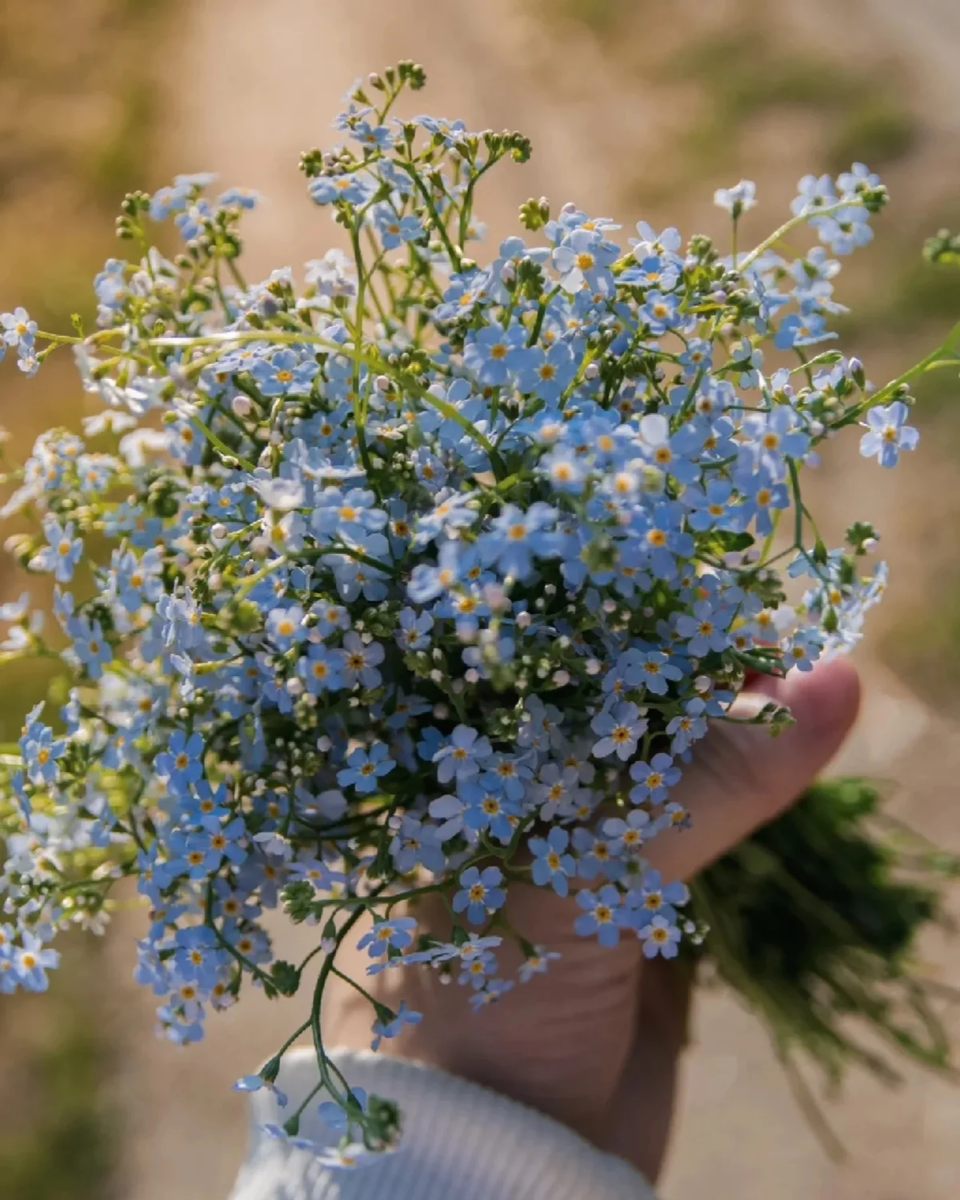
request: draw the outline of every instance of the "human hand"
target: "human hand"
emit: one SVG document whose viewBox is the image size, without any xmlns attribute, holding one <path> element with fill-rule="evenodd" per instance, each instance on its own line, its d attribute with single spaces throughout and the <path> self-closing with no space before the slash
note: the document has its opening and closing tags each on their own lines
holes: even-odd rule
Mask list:
<svg viewBox="0 0 960 1200">
<path fill-rule="evenodd" d="M 366 956 L 345 944 L 337 965 L 364 984 L 375 998 L 395 1011 L 402 1000 L 425 1019 L 380 1046 L 383 1053 L 414 1059 L 470 1079 L 537 1108 L 632 1163 L 653 1182 L 664 1156 L 672 1111 L 677 1057 L 684 1040 L 690 980 L 683 964 L 644 960 L 639 940 L 626 935 L 612 950 L 573 933 L 573 920 L 580 911 L 573 898 L 561 899 L 548 889 L 513 885 L 506 910 L 513 927 L 532 943 L 562 954 L 545 973 L 514 989 L 503 1002 L 470 1012 L 467 988 L 444 984 L 435 970 L 389 970 L 365 980 Z M 739 715 L 771 698 L 790 707 L 797 723 L 774 740 L 764 728 L 720 722 L 703 742 L 672 796 L 691 813 L 692 828 L 653 839 L 644 854 L 665 879 L 688 879 L 789 806 L 837 751 L 856 718 L 860 684 L 850 663 L 838 659 L 783 681 L 764 679 L 736 702 Z M 324 1002 L 323 1020 L 326 1043 L 366 1049 L 370 1040 L 370 1003 L 343 983 Z M 425 896 L 415 909 L 421 928 L 446 939 L 450 928 L 449 912 L 435 896 Z M 512 977 L 521 963 L 520 949 L 506 939 L 498 952 L 500 975 Z"/>
</svg>

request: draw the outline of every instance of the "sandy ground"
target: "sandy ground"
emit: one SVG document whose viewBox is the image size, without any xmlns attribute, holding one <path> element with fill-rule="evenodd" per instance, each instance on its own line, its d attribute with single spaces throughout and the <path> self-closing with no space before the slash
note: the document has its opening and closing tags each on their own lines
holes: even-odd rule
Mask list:
<svg viewBox="0 0 960 1200">
<path fill-rule="evenodd" d="M 532 137 L 537 151 L 526 169 L 510 169 L 483 207 L 494 231 L 507 229 L 521 199 L 546 192 L 557 204 L 571 196 L 595 211 L 619 210 L 625 147 L 633 164 L 653 155 L 683 111 L 640 76 L 622 74 L 586 33 L 546 37 L 542 22 L 509 0 L 410 0 L 322 3 L 318 0 L 197 0 L 185 7 L 175 52 L 166 58 L 172 93 L 167 135 L 181 170 L 218 169 L 225 182 L 257 187 L 270 199 L 250 224 L 252 273 L 317 255 L 337 233 L 307 201 L 296 162 L 301 149 L 330 140 L 329 121 L 344 90 L 355 77 L 406 56 L 426 63 L 431 77 L 424 109 L 467 118 L 474 128 L 518 126 Z M 843 1167 L 830 1163 L 802 1118 L 756 1020 L 724 994 L 708 994 L 697 1002 L 693 1045 L 685 1065 L 680 1116 L 662 1195 L 670 1200 L 954 1200 L 960 1195 L 960 1090 L 914 1072 L 897 1094 L 885 1094 L 870 1080 L 852 1080 L 842 1101 L 828 1111 L 852 1157 Z M 288 1007 L 257 1001 L 212 1022 L 209 1040 L 183 1053 L 150 1039 L 150 999 L 121 981 L 142 1014 L 140 1029 L 131 1032 L 126 1071 L 117 1083 L 128 1121 L 124 1195 L 129 1200 L 212 1200 L 225 1193 L 244 1144 L 243 1103 L 228 1090 L 231 1079 L 273 1050 L 290 1026 Z M 863 660 L 870 695 L 861 726 L 842 766 L 880 773 L 904 785 L 897 808 L 932 836 L 956 846 L 958 826 L 950 806 L 960 765 L 960 742 L 954 727 L 937 718 L 876 664 Z M 897 0 L 824 1 L 784 15 L 823 36 L 855 40 L 867 21 L 872 46 L 880 55 L 898 52 L 930 65 L 917 74 L 917 101 L 945 135 L 960 129 L 960 10 L 952 0 L 904 5 Z M 898 493 L 876 498 L 894 524 L 890 538 L 904 562 L 911 556 Z M 793 184 L 796 150 L 773 136 L 767 172 Z M 956 950 L 933 944 L 927 949 L 931 973 L 960 985 Z M 707 18 L 696 4 L 679 3 L 677 19 L 721 24 L 730 4 L 712 4 Z M 127 980 L 130 945 L 120 936 L 112 942 L 118 979 Z M 865 479 L 859 472 L 832 494 L 840 506 Z M 924 469 L 952 480 L 953 467 L 928 461 Z M 708 203 L 687 209 L 691 221 L 710 209 Z"/>
</svg>

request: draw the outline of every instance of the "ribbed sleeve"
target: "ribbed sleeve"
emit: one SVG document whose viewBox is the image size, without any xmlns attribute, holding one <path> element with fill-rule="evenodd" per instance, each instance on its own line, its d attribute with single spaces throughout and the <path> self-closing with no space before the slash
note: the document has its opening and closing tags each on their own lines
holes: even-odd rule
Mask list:
<svg viewBox="0 0 960 1200">
<path fill-rule="evenodd" d="M 311 1051 L 301 1050 L 286 1055 L 278 1085 L 289 1097 L 289 1107 L 283 1111 L 266 1092 L 252 1095 L 253 1123 L 250 1148 L 230 1200 L 656 1200 L 643 1178 L 623 1161 L 600 1151 L 568 1129 L 540 1113 L 478 1085 L 419 1064 L 362 1052 L 340 1051 L 333 1056 L 351 1086 L 398 1101 L 404 1113 L 403 1149 L 368 1167 L 351 1170 L 327 1169 L 308 1151 L 289 1148 L 264 1136 L 256 1127 L 263 1122 L 281 1123 L 317 1082 L 316 1062 Z M 301 1123 L 301 1134 L 334 1144 L 337 1136 L 326 1135 L 313 1101 Z"/>
</svg>

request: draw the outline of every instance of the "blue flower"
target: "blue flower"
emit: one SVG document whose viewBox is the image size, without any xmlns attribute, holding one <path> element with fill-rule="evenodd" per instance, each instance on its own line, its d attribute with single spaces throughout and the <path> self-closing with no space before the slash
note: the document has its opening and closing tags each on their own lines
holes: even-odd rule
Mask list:
<svg viewBox="0 0 960 1200">
<path fill-rule="evenodd" d="M 573 829 L 572 843 L 577 855 L 577 873 L 582 879 L 591 880 L 602 874 L 608 879 L 615 880 L 625 873 L 624 864 L 618 859 L 607 838 L 595 835 L 581 825 Z"/>
<path fill-rule="evenodd" d="M 393 770 L 396 765 L 395 760 L 389 756 L 388 748 L 383 742 L 373 742 L 369 750 L 359 747 L 351 752 L 346 759 L 347 767 L 337 773 L 338 784 L 342 787 L 353 786 L 360 794 L 377 792 L 380 778 Z"/>
<path fill-rule="evenodd" d="M 482 385 L 499 386 L 506 383 L 509 373 L 525 367 L 531 358 L 525 347 L 527 333 L 523 326 L 517 325 L 506 328 L 492 321 L 473 335 L 464 350 L 463 361 L 465 368 L 473 373 Z"/>
<path fill-rule="evenodd" d="M 693 486 L 685 488 L 681 498 L 682 503 L 692 510 L 687 518 L 690 527 L 699 532 L 726 526 L 732 522 L 731 505 L 733 494 L 733 485 L 729 481 L 715 478 L 708 481 L 704 488 Z"/>
<path fill-rule="evenodd" d="M 714 194 L 714 204 L 730 212 L 735 220 L 744 212 L 756 206 L 756 186 L 754 182 L 747 180 L 742 180 L 736 185 L 729 188 L 718 188 Z"/>
<path fill-rule="evenodd" d="M 823 635 L 819 629 L 808 627 L 797 630 L 789 640 L 784 649 L 784 659 L 787 666 L 794 667 L 803 672 L 812 671 L 815 661 L 819 658 L 823 648 Z"/>
<path fill-rule="evenodd" d="M 620 276 L 622 282 L 636 283 L 643 287 L 669 293 L 676 286 L 679 277 L 675 264 L 666 260 L 658 254 L 645 254 L 640 258 L 636 267 L 627 268 Z M 680 361 L 686 366 L 690 366 L 692 359 L 688 356 L 681 356 Z"/>
<path fill-rule="evenodd" d="M 18 307 L 12 312 L 7 312 L 0 314 L 0 326 L 3 330 L 0 341 L 3 345 L 16 348 L 21 355 L 26 356 L 32 351 L 37 330 L 36 322 L 32 321 L 24 307 Z"/>
<path fill-rule="evenodd" d="M 660 335 L 678 323 L 678 298 L 674 295 L 657 291 L 650 291 L 646 297 L 646 301 L 639 314 L 653 334 Z"/>
<path fill-rule="evenodd" d="M 577 892 L 576 903 L 585 911 L 574 920 L 574 930 L 578 935 L 587 937 L 596 935 L 599 943 L 606 947 L 613 947 L 619 943 L 621 925 L 626 924 L 621 906 L 621 894 L 614 884 L 606 884 L 595 893 L 585 889 Z"/>
<path fill-rule="evenodd" d="M 400 951 L 412 944 L 418 922 L 412 917 L 396 917 L 386 920 L 376 920 L 370 930 L 357 943 L 358 950 L 367 949 L 368 957 L 378 957 L 386 952 L 390 947 Z"/>
<path fill-rule="evenodd" d="M 400 625 L 394 635 L 398 643 L 404 650 L 417 651 L 427 649 L 430 645 L 430 632 L 433 627 L 433 619 L 428 612 L 417 613 L 414 609 L 408 607 L 401 610 L 398 620 Z"/>
<path fill-rule="evenodd" d="M 634 248 L 634 254 L 638 261 L 652 254 L 663 256 L 666 260 L 676 264 L 682 261 L 677 254 L 682 245 L 681 235 L 675 227 L 669 227 L 659 234 L 645 221 L 639 221 L 636 226 L 640 238 L 630 238 L 629 242 Z"/>
<path fill-rule="evenodd" d="M 365 149 L 370 151 L 379 150 L 387 150 L 395 144 L 395 136 L 386 125 L 372 125 L 367 121 L 362 120 L 356 122 L 351 131 L 353 136 Z"/>
<path fill-rule="evenodd" d="M 200 780 L 203 772 L 202 759 L 204 751 L 204 739 L 198 732 L 188 736 L 184 731 L 178 729 L 173 732 L 166 750 L 157 755 L 154 766 L 158 774 L 167 778 L 170 786 L 177 793 L 186 793 L 192 784 Z"/>
<path fill-rule="evenodd" d="M 483 786 L 492 790 L 502 790 L 509 801 L 518 802 L 523 799 L 529 781 L 533 775 L 533 767 L 522 758 L 501 754 L 495 754 L 488 760 L 480 780 Z"/>
<path fill-rule="evenodd" d="M 681 519 L 682 507 L 679 503 L 667 502 L 657 506 L 651 514 L 642 513 L 642 534 L 649 562 L 649 568 L 658 579 L 669 581 L 677 576 L 677 560 L 693 554 L 694 544 L 692 536 L 683 530 Z"/>
<path fill-rule="evenodd" d="M 826 174 L 819 177 L 809 174 L 801 179 L 798 184 L 798 195 L 791 203 L 791 211 L 796 215 L 815 215 L 817 210 L 834 204 L 837 200 L 832 178 Z"/>
<path fill-rule="evenodd" d="M 669 754 L 659 753 L 653 756 L 649 764 L 638 761 L 631 764 L 630 775 L 637 783 L 630 793 L 630 799 L 635 803 L 649 802 L 655 804 L 663 803 L 666 799 L 669 788 L 675 785 L 680 779 L 681 771 L 673 765 L 673 760 Z"/>
<path fill-rule="evenodd" d="M 83 544 L 81 539 L 75 536 L 75 526 L 71 521 L 62 526 L 54 517 L 47 517 L 43 526 L 48 545 L 40 550 L 31 560 L 30 565 L 33 569 L 43 571 L 53 571 L 58 582 L 69 582 L 73 577 L 74 569 L 83 555 Z"/>
<path fill-rule="evenodd" d="M 479 547 L 486 561 L 496 564 L 502 573 L 524 581 L 532 572 L 532 557 L 536 555 L 544 557 L 552 556 L 557 547 L 556 539 L 548 531 L 557 519 L 557 510 L 544 502 L 536 501 L 525 511 L 512 504 L 507 504 L 492 523 L 490 532 L 480 536 Z"/>
<path fill-rule="evenodd" d="M 472 1008 L 476 1011 L 485 1006 L 495 1002 L 514 987 L 513 981 L 496 978 L 487 981 L 483 989 L 475 992 L 469 998 Z"/>
<path fill-rule="evenodd" d="M 531 348 L 518 375 L 517 386 L 521 392 L 529 393 L 547 401 L 557 400 L 575 376 L 576 368 L 573 353 L 565 342 L 557 342 L 545 349 L 538 346 Z"/>
<path fill-rule="evenodd" d="M 494 866 L 488 866 L 481 871 L 476 867 L 470 867 L 460 873 L 459 880 L 462 889 L 454 894 L 452 905 L 455 912 L 459 913 L 466 910 L 467 919 L 474 924 L 480 924 L 486 920 L 488 913 L 500 908 L 505 903 L 506 893 L 498 886 L 503 880 L 502 870 Z"/>
<path fill-rule="evenodd" d="M 112 660 L 113 656 L 112 649 L 106 641 L 99 621 L 91 621 L 85 617 L 73 620 L 67 629 L 73 640 L 73 649 L 78 658 L 85 665 L 89 679 L 96 680 L 102 677 L 104 664 Z"/>
<path fill-rule="evenodd" d="M 399 828 L 390 844 L 390 853 L 397 871 L 404 874 L 413 871 L 418 865 L 431 872 L 438 875 L 442 874 L 446 861 L 437 828 L 423 823 L 419 818 L 410 814 L 405 814 Z"/>
<path fill-rule="evenodd" d="M 555 490 L 578 494 L 582 492 L 588 471 L 584 458 L 572 447 L 561 445 L 542 457 L 537 468 L 550 482 Z"/>
<path fill-rule="evenodd" d="M 446 531 L 465 528 L 475 523 L 478 517 L 474 492 L 453 492 L 446 489 L 437 495 L 435 504 L 432 510 L 419 516 L 416 522 L 416 545 L 421 546 L 434 539 Z"/>
<path fill-rule="evenodd" d="M 260 195 L 253 189 L 235 186 L 224 191 L 217 199 L 217 207 L 224 207 L 235 206 L 247 210 L 251 210 L 255 208 L 260 199 Z"/>
<path fill-rule="evenodd" d="M 683 679 L 683 671 L 671 661 L 668 655 L 660 651 L 648 651 L 644 653 L 637 653 L 631 660 L 628 677 L 631 684 L 640 687 L 645 687 L 648 692 L 655 695 L 665 695 L 669 689 L 670 683 Z"/>
<path fill-rule="evenodd" d="M 757 534 L 764 537 L 773 531 L 773 510 L 784 509 L 790 506 L 790 496 L 785 483 L 776 482 L 768 468 L 762 468 L 754 474 L 738 477 L 737 481 L 741 489 L 740 501 L 733 511 L 735 528 L 746 530 L 752 523 Z"/>
<path fill-rule="evenodd" d="M 384 648 L 379 642 L 373 641 L 366 644 L 358 633 L 351 631 L 344 635 L 342 653 L 342 673 L 345 684 L 351 688 L 358 683 L 367 688 L 377 687 L 382 681 L 381 673 L 375 667 L 384 660 L 385 654 Z"/>
<path fill-rule="evenodd" d="M 342 651 L 328 648 L 324 645 L 314 643 L 309 646 L 306 655 L 297 661 L 297 673 L 304 682 L 308 692 L 314 694 L 341 689 L 344 685 L 342 674 L 343 662 Z"/>
<path fill-rule="evenodd" d="M 370 193 L 370 185 L 357 174 L 344 173 L 339 175 L 321 175 L 311 180 L 308 186 L 309 195 L 319 205 L 341 202 L 356 206 L 362 205 Z"/>
<path fill-rule="evenodd" d="M 373 1024 L 372 1031 L 374 1035 L 370 1048 L 374 1051 L 379 1049 L 382 1038 L 392 1038 L 398 1035 L 406 1025 L 418 1025 L 422 1019 L 422 1013 L 410 1010 L 407 1006 L 406 1001 L 402 1000 L 395 1014 L 389 1020 L 379 1016 Z"/>
<path fill-rule="evenodd" d="M 233 1090 L 245 1092 L 254 1092 L 262 1090 L 269 1092 L 280 1107 L 285 1107 L 289 1101 L 287 1095 L 276 1087 L 274 1082 L 266 1079 L 260 1074 L 243 1076 L 233 1084 Z M 340 1112 L 339 1106 L 335 1106 Z"/>
<path fill-rule="evenodd" d="M 462 968 L 458 977 L 458 984 L 471 986 L 475 990 L 479 990 L 486 986 L 488 976 L 498 969 L 497 959 L 490 950 L 483 949 L 470 954 L 462 956 Z"/>
<path fill-rule="evenodd" d="M 352 1087 L 346 1096 L 346 1109 L 335 1101 L 324 1101 L 317 1106 L 317 1111 L 327 1128 L 338 1134 L 347 1134 L 361 1115 L 367 1112 L 368 1094 L 362 1087 Z"/>
<path fill-rule="evenodd" d="M 849 172 L 839 173 L 836 182 L 844 200 L 849 197 L 861 195 L 864 191 L 878 187 L 881 181 L 880 176 L 870 171 L 869 167 L 861 162 L 854 162 Z"/>
<path fill-rule="evenodd" d="M 285 651 L 306 639 L 308 630 L 303 624 L 304 614 L 302 607 L 296 604 L 272 609 L 268 614 L 265 624 L 265 631 L 271 642 L 281 651 Z"/>
<path fill-rule="evenodd" d="M 311 518 L 311 524 L 315 532 L 344 539 L 357 540 L 363 539 L 368 532 L 378 532 L 386 526 L 389 515 L 377 506 L 375 494 L 368 489 L 352 488 L 344 494 L 339 488 L 327 488 L 317 497 L 317 504 Z"/>
<path fill-rule="evenodd" d="M 825 329 L 825 318 L 814 312 L 788 315 L 781 323 L 774 338 L 774 346 L 780 350 L 788 350 L 796 347 L 814 345 L 826 340 L 835 339 L 838 335 Z"/>
<path fill-rule="evenodd" d="M 409 598 L 417 604 L 422 604 L 434 599 L 456 586 L 461 579 L 461 550 L 458 543 L 452 541 L 443 543 L 440 549 L 437 564 L 418 563 L 411 574 L 407 589 Z"/>
<path fill-rule="evenodd" d="M 564 897 L 568 894 L 569 887 L 568 878 L 576 874 L 576 861 L 567 851 L 571 836 L 567 831 L 558 827 L 553 827 L 545 838 L 529 838 L 527 844 L 534 858 L 532 864 L 532 880 L 538 886 L 550 885 L 557 894 Z"/>
<path fill-rule="evenodd" d="M 55 782 L 58 774 L 57 760 L 66 753 L 66 742 L 62 739 L 53 740 L 51 728 L 39 725 L 34 729 L 29 729 L 20 742 L 27 778 L 35 785 L 49 785 Z"/>
<path fill-rule="evenodd" d="M 203 644 L 204 636 L 198 605 L 188 590 L 181 596 L 166 594 L 161 595 L 157 603 L 157 614 L 162 620 L 162 637 L 164 645 L 172 650 L 185 651 L 197 648 Z"/>
<path fill-rule="evenodd" d="M 869 458 L 876 457 L 881 466 L 892 467 L 896 465 L 901 451 L 914 449 L 920 440 L 917 429 L 904 424 L 910 409 L 901 401 L 895 401 L 887 406 L 877 406 L 867 411 L 865 421 L 861 422 L 869 431 L 861 437 L 859 454 Z"/>
<path fill-rule="evenodd" d="M 414 123 L 420 125 L 435 137 L 443 141 L 446 146 L 453 146 L 466 135 L 466 127 L 462 120 L 451 121 L 445 118 L 440 118 L 426 115 L 413 118 Z"/>
<path fill-rule="evenodd" d="M 645 957 L 653 958 L 659 955 L 665 958 L 672 958 L 677 956 L 680 937 L 680 930 L 663 915 L 657 915 L 647 924 L 642 926 L 638 931 L 639 936 L 643 942 L 642 951 Z"/>
<path fill-rule="evenodd" d="M 561 953 L 553 951 L 548 951 L 543 947 L 534 947 L 532 954 L 528 954 L 518 970 L 518 976 L 521 983 L 527 983 L 536 975 L 546 973 L 550 962 L 561 958 Z"/>
<path fill-rule="evenodd" d="M 356 555 L 348 553 L 324 556 L 331 564 L 338 592 L 344 601 L 351 602 L 361 596 L 372 603 L 386 598 L 388 590 L 385 582 L 386 572 L 371 564 L 371 560 L 384 563 L 389 557 L 389 543 L 382 534 L 373 533 L 365 536 L 350 539 Z"/>
<path fill-rule="evenodd" d="M 419 218 L 411 214 L 399 217 L 390 205 L 377 206 L 373 213 L 377 231 L 384 249 L 394 249 L 406 242 L 414 241 L 423 236 L 425 231 L 422 223 Z"/>
<path fill-rule="evenodd" d="M 221 827 L 217 827 L 208 822 L 202 832 L 191 837 L 190 845 L 201 850 L 204 854 L 204 868 L 207 873 L 212 873 L 220 868 L 224 860 L 237 867 L 244 862 L 247 856 L 246 843 L 246 826 L 242 817 L 238 815 Z"/>
<path fill-rule="evenodd" d="M 640 717 L 638 706 L 631 702 L 621 702 L 613 707 L 604 709 L 591 720 L 591 728 L 602 737 L 592 747 L 592 754 L 601 758 L 616 754 L 621 761 L 626 761 L 635 753 L 638 739 L 645 733 L 649 723 L 646 718 Z"/>
<path fill-rule="evenodd" d="M 339 631 L 349 629 L 351 625 L 350 616 L 346 608 L 341 605 L 328 601 L 320 601 L 311 606 L 310 612 L 317 619 L 316 627 L 322 638 L 326 638 Z"/>
<path fill-rule="evenodd" d="M 755 441 L 753 446 L 755 459 L 765 464 L 776 478 L 781 478 L 784 472 L 782 460 L 786 457 L 801 458 L 807 451 L 809 444 L 809 436 L 804 429 L 798 426 L 797 415 L 790 405 L 777 405 L 769 413 L 744 420 L 744 429 L 750 433 Z"/>
<path fill-rule="evenodd" d="M 452 779 L 463 780 L 468 779 L 478 774 L 482 762 L 491 756 L 492 750 L 489 740 L 479 735 L 477 730 L 464 725 L 458 725 L 449 739 L 437 752 L 433 761 L 439 764 L 437 768 L 437 778 L 440 783 L 447 783 Z"/>
<path fill-rule="evenodd" d="M 676 628 L 679 635 L 688 640 L 687 645 L 690 654 L 700 658 L 711 651 L 720 652 L 727 647 L 729 640 L 727 630 L 733 615 L 732 610 L 715 609 L 707 599 L 694 604 L 691 614 L 682 614 L 676 618 Z"/>
<path fill-rule="evenodd" d="M 560 281 L 565 290 L 572 293 L 586 287 L 597 293 L 607 293 L 612 290 L 613 276 L 609 268 L 617 257 L 617 248 L 613 243 L 603 240 L 598 232 L 584 229 L 574 229 L 553 252 L 553 262 L 560 274 Z"/>
<path fill-rule="evenodd" d="M 632 855 L 639 851 L 647 837 L 652 835 L 653 831 L 649 814 L 644 809 L 635 809 L 625 818 L 607 818 L 603 824 L 603 832 L 609 843 L 609 850 L 612 855 Z"/>
<path fill-rule="evenodd" d="M 705 704 L 703 700 L 695 698 L 686 703 L 682 714 L 671 718 L 666 727 L 666 734 L 674 739 L 671 744 L 671 754 L 678 755 L 686 751 L 692 743 L 705 735 L 707 731 L 707 721 L 704 715 Z"/>
<path fill-rule="evenodd" d="M 172 961 L 177 974 L 184 980 L 196 982 L 202 989 L 209 991 L 215 985 L 224 965 L 231 961 L 228 953 L 220 948 L 214 930 L 204 924 L 178 929 L 174 937 L 175 951 Z"/>
<path fill-rule="evenodd" d="M 156 603 L 163 590 L 162 573 L 163 561 L 160 549 L 155 547 L 145 552 L 138 560 L 132 551 L 115 551 L 111 563 L 112 570 L 111 583 L 115 595 L 128 613 L 135 613 L 145 602 Z"/>
<path fill-rule="evenodd" d="M 645 926 L 656 914 L 671 922 L 675 922 L 677 918 L 676 906 L 683 906 L 689 901 L 689 890 L 680 880 L 664 884 L 660 873 L 655 870 L 644 871 L 640 886 L 632 888 L 626 898 L 626 904 L 644 914 L 641 923 Z"/>
<path fill-rule="evenodd" d="M 44 947 L 43 939 L 26 930 L 21 933 L 21 946 L 11 951 L 14 977 L 18 984 L 30 992 L 42 992 L 47 990 L 48 984 L 46 972 L 59 966 L 60 956 L 58 952 Z"/>
<path fill-rule="evenodd" d="M 319 368 L 318 363 L 312 358 L 301 359 L 295 351 L 288 349 L 281 349 L 268 358 L 261 358 L 252 363 L 251 372 L 262 395 L 269 397 L 284 395 L 308 395 Z"/>
<path fill-rule="evenodd" d="M 870 214 L 862 205 L 852 205 L 841 209 L 832 215 L 819 218 L 812 222 L 817 229 L 820 239 L 829 246 L 833 253 L 844 255 L 848 254 L 858 247 L 868 243 L 874 238 L 873 230 L 869 223 Z"/>
<path fill-rule="evenodd" d="M 414 694 L 405 694 L 399 687 L 393 694 L 392 712 L 388 712 L 385 722 L 390 729 L 402 729 L 411 724 L 415 718 L 431 711 L 432 705 L 421 696 Z"/>
</svg>

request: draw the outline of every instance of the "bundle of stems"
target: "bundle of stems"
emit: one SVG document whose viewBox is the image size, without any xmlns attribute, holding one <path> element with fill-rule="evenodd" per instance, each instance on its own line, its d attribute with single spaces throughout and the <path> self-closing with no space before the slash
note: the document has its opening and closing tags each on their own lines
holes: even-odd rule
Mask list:
<svg viewBox="0 0 960 1200">
<path fill-rule="evenodd" d="M 960 992 L 926 975 L 918 939 L 931 925 L 952 930 L 944 899 L 949 880 L 960 876 L 960 859 L 939 849 L 883 809 L 883 788 L 863 778 L 846 778 L 814 784 L 790 811 L 750 837 L 696 878 L 691 889 L 695 915 L 711 927 L 697 953 L 699 982 L 721 981 L 738 992 L 764 1023 L 798 1100 L 830 1154 L 839 1158 L 844 1152 L 823 1114 L 807 1078 L 811 1066 L 820 1072 L 830 1094 L 836 1092 L 849 1066 L 863 1067 L 889 1086 L 902 1081 L 896 1059 L 905 1059 L 957 1080 L 960 1075 L 952 1059 L 945 1007 L 960 1000 Z"/>
</svg>

